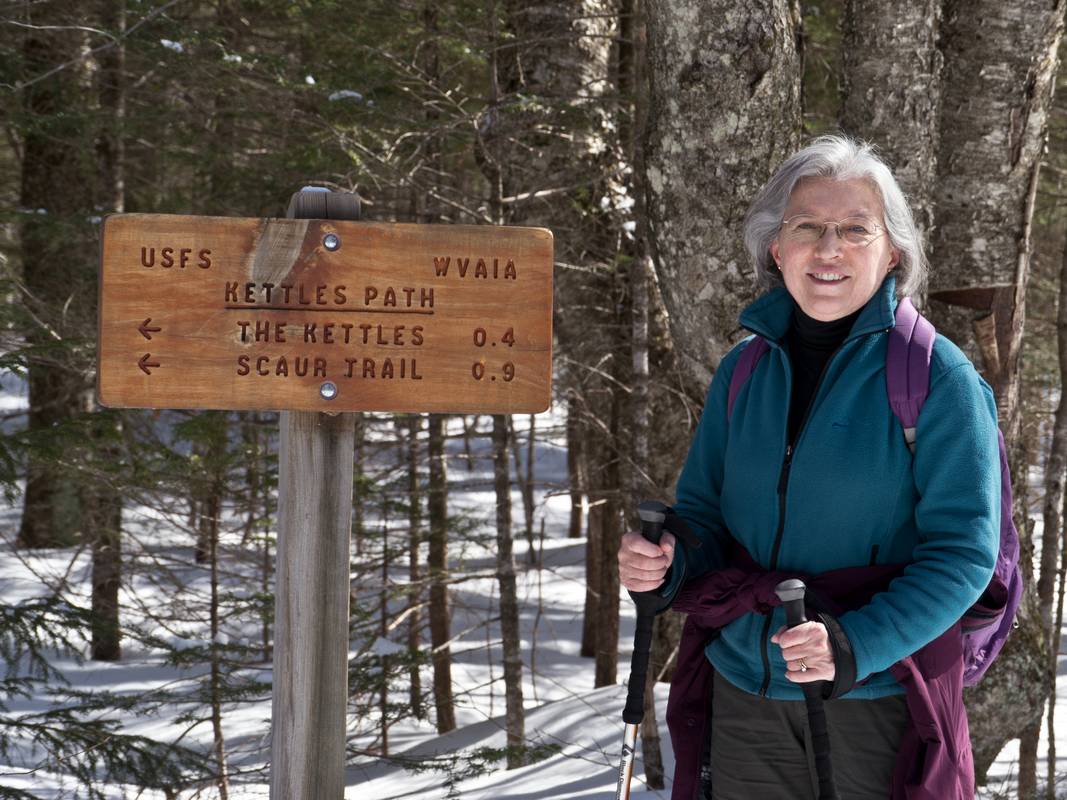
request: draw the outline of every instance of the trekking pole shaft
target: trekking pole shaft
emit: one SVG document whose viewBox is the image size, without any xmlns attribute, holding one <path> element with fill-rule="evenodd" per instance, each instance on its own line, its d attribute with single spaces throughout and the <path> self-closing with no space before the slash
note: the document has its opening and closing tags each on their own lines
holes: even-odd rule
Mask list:
<svg viewBox="0 0 1067 800">
<path fill-rule="evenodd" d="M 802 684 L 811 735 L 814 760 L 819 783 L 819 800 L 837 800 L 838 796 L 833 778 L 832 763 L 830 759 L 830 745 L 825 711 L 820 683 L 811 682 Z M 779 584 L 776 590 L 782 600 L 786 615 L 787 627 L 792 628 L 807 621 L 804 606 L 804 586 L 801 581 L 793 579 Z"/>
<path fill-rule="evenodd" d="M 616 800 L 629 800 L 630 794 L 630 786 L 634 763 L 638 730 L 638 724 L 627 724 L 625 728 L 622 758 L 620 763 Z"/>
</svg>

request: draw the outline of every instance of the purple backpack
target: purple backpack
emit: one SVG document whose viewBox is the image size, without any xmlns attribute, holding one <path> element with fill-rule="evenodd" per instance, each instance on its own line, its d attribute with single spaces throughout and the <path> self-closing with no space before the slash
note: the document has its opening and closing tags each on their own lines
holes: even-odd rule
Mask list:
<svg viewBox="0 0 1067 800">
<path fill-rule="evenodd" d="M 1023 586 L 1019 563 L 1019 540 L 1012 516 L 1012 492 L 1004 439 L 998 428 L 998 439 L 1001 476 L 1001 504 L 1000 545 L 993 575 L 989 584 L 977 602 L 966 611 L 960 621 L 963 640 L 964 686 L 972 686 L 978 682 L 998 655 L 1015 623 L 1015 614 L 1021 599 Z M 909 299 L 905 298 L 898 303 L 894 326 L 889 333 L 886 367 L 887 394 L 892 409 L 901 424 L 909 451 L 915 452 L 916 424 L 929 390 L 930 363 L 935 336 L 934 326 L 918 313 Z M 732 416 L 735 399 L 770 345 L 761 336 L 755 336 L 743 350 L 733 373 L 729 390 L 728 419 Z"/>
</svg>

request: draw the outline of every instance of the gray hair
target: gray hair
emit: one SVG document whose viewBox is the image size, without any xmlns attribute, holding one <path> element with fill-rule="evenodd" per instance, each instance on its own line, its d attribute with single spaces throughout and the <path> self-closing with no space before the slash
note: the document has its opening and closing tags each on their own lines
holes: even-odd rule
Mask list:
<svg viewBox="0 0 1067 800">
<path fill-rule="evenodd" d="M 759 193 L 749 208 L 744 221 L 744 244 L 755 265 L 757 283 L 763 291 L 784 284 L 769 249 L 779 231 L 787 203 L 795 186 L 804 177 L 820 177 L 838 180 L 866 179 L 879 194 L 883 203 L 885 227 L 891 243 L 900 253 L 899 261 L 892 272 L 896 277 L 896 294 L 901 297 L 921 294 L 925 288 L 928 268 L 923 249 L 921 237 L 904 194 L 885 162 L 876 154 L 871 144 L 840 135 L 825 135 L 817 138 L 782 164 Z"/>
</svg>

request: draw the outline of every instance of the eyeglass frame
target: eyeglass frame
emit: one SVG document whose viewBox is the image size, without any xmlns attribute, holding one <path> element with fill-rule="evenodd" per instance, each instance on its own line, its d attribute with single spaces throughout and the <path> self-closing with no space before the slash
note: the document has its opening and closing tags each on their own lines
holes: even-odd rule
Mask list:
<svg viewBox="0 0 1067 800">
<path fill-rule="evenodd" d="M 859 246 L 868 247 L 885 232 L 887 229 L 870 218 L 862 215 L 856 215 L 848 216 L 837 221 L 824 220 L 820 221 L 816 219 L 814 215 L 804 213 L 800 213 L 787 218 L 783 219 L 779 226 L 779 231 L 790 221 L 800 217 L 811 217 L 813 222 L 817 222 L 822 228 L 818 237 L 812 241 L 815 242 L 820 241 L 825 235 L 828 225 L 834 225 L 837 239 L 846 244 L 853 244 L 845 239 L 841 231 L 840 224 L 848 219 L 861 218 L 869 220 L 877 231 L 871 236 L 870 240 Z"/>
</svg>

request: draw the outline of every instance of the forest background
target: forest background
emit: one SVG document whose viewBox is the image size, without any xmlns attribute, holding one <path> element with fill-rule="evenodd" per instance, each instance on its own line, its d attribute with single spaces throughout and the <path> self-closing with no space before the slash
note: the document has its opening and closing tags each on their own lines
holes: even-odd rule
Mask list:
<svg viewBox="0 0 1067 800">
<path fill-rule="evenodd" d="M 516 578 L 542 569 L 546 540 L 574 538 L 584 546 L 581 654 L 595 687 L 619 683 L 620 599 L 615 553 L 639 498 L 668 499 L 718 360 L 743 334 L 735 319 L 755 290 L 739 232 L 744 209 L 776 165 L 814 134 L 839 130 L 873 142 L 892 166 L 916 210 L 932 267 L 922 310 L 969 354 L 995 391 L 1015 477 L 1015 514 L 1030 582 L 1017 629 L 1000 660 L 967 699 L 980 776 L 1009 740 L 1020 739 L 1017 797 L 1056 796 L 1055 752 L 1037 774 L 1039 734 L 1055 683 L 1063 600 L 1067 411 L 1060 390 L 1067 363 L 1067 118 L 1060 91 L 1064 0 L 733 0 L 299 0 L 8 0 L 0 5 L 0 370 L 13 402 L 0 419 L 0 481 L 10 513 L 0 528 L 5 556 L 29 565 L 38 554 L 66 554 L 79 569 L 0 598 L 0 754 L 7 763 L 65 774 L 89 797 L 111 781 L 162 791 L 166 797 L 223 796 L 263 773 L 231 767 L 223 719 L 271 690 L 258 667 L 270 663 L 277 466 L 277 414 L 101 409 L 94 394 L 100 219 L 115 211 L 281 217 L 291 192 L 309 184 L 359 194 L 369 221 L 549 226 L 556 237 L 554 411 L 542 417 L 357 414 L 352 562 L 349 760 L 390 759 L 390 731 L 421 723 L 443 733 L 456 727 L 451 648 L 460 637 L 449 601 L 462 584 L 488 573 L 495 588 L 480 625 L 498 632 L 506 703 L 506 744 L 466 759 L 488 769 L 520 768 L 552 754 L 524 734 L 523 671 L 534 668 L 519 626 Z M 183 722 L 210 730 L 210 746 L 128 733 L 120 720 L 180 702 L 173 693 L 63 690 L 63 658 L 120 663 L 132 653 L 205 669 L 183 702 Z M 449 472 L 446 453 L 492 458 L 491 506 L 480 515 L 448 504 L 466 478 Z M 680 623 L 669 614 L 658 621 L 653 674 L 669 681 Z M 551 484 L 535 472 L 535 448 L 553 440 L 566 449 L 566 479 Z M 664 785 L 656 725 L 643 728 L 642 770 L 649 787 Z M 149 579 L 174 599 L 163 609 L 137 605 L 134 584 Z M 545 497 L 570 501 L 569 523 L 546 531 Z M 471 541 L 485 546 L 480 574 L 456 556 Z M 35 796 L 0 778 L 0 798 Z M 56 701 L 30 713 L 18 704 L 36 696 Z M 522 520 L 511 520 L 511 489 L 521 496 Z"/>
</svg>

